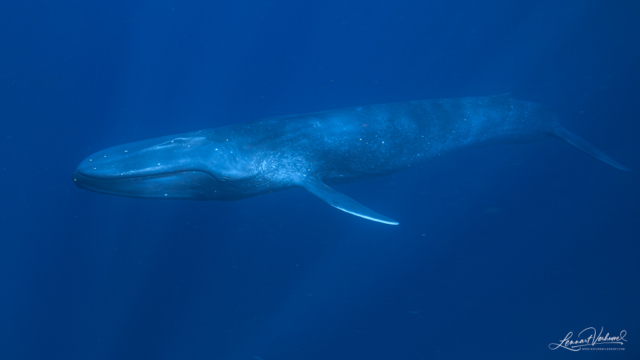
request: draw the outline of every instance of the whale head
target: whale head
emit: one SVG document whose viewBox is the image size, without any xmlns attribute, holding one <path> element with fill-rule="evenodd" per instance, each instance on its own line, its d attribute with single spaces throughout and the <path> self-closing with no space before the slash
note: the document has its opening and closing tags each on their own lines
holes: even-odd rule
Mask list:
<svg viewBox="0 0 640 360">
<path fill-rule="evenodd" d="M 122 196 L 149 198 L 203 200 L 234 200 L 248 196 L 246 187 L 251 185 L 251 177 L 247 171 L 250 167 L 247 161 L 246 150 L 239 148 L 235 143 L 211 130 L 204 130 L 195 132 L 145 140 L 113 147 L 97 152 L 81 162 L 73 174 L 72 179 L 78 187 L 97 192 Z"/>
</svg>

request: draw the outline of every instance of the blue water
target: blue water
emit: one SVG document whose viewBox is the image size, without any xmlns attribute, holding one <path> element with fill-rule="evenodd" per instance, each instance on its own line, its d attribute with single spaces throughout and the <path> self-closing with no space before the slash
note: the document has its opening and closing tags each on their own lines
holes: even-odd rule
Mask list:
<svg viewBox="0 0 640 360">
<path fill-rule="evenodd" d="M 640 2 L 595 0 L 485 1 L 222 1 L 36 1 L 6 1 L 0 9 L 0 333 L 0 359 L 306 359 L 445 359 L 640 358 L 640 181 L 640 65 Z M 254 120 L 259 118 L 379 103 L 436 98 L 492 95 L 510 92 L 513 97 L 553 106 L 564 125 L 633 170 L 625 174 L 554 139 L 528 144 L 490 147 L 444 157 L 414 170 L 335 188 L 401 224 L 395 227 L 367 221 L 333 209 L 305 191 L 296 189 L 235 202 L 163 201 L 116 197 L 76 189 L 70 177 L 78 163 L 93 152 L 126 142 Z M 548 345 L 591 326 L 613 336 L 627 331 L 623 345 L 610 345 L 617 350 L 582 351 L 550 350 Z"/>
</svg>

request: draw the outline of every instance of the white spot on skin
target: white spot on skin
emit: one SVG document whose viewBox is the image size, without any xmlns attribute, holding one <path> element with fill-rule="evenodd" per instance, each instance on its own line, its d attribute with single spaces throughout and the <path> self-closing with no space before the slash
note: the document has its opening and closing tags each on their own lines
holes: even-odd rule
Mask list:
<svg viewBox="0 0 640 360">
<path fill-rule="evenodd" d="M 158 163 L 157 165 L 160 166 L 162 164 Z"/>
<path fill-rule="evenodd" d="M 165 198 L 168 194 L 164 194 Z"/>
<path fill-rule="evenodd" d="M 107 156 L 108 155 L 104 155 L 105 159 Z"/>
<path fill-rule="evenodd" d="M 123 151 L 126 153 L 129 151 L 127 150 Z"/>
<path fill-rule="evenodd" d="M 89 159 L 90 163 L 92 160 L 93 159 Z"/>
</svg>

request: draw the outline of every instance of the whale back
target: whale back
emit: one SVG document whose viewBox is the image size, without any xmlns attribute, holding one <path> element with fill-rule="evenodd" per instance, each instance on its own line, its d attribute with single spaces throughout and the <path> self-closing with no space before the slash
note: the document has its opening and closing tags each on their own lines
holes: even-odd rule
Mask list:
<svg viewBox="0 0 640 360">
<path fill-rule="evenodd" d="M 298 167 L 318 173 L 329 182 L 346 182 L 390 173 L 414 165 L 459 149 L 503 143 L 516 143 L 536 141 L 554 134 L 554 129 L 558 126 L 556 113 L 547 108 L 535 103 L 513 99 L 507 96 L 429 100 L 373 105 L 267 119 L 244 125 L 256 134 L 253 146 L 261 147 L 270 158 L 281 165 L 286 164 L 287 173 L 291 174 L 292 164 L 297 161 L 302 162 Z"/>
</svg>

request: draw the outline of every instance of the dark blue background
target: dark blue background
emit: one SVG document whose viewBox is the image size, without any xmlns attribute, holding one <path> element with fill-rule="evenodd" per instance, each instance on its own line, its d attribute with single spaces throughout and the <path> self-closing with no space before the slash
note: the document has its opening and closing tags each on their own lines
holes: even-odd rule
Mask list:
<svg viewBox="0 0 640 360">
<path fill-rule="evenodd" d="M 640 124 L 640 2 L 582 0 L 494 1 L 180 1 L 27 1 L 5 1 L 0 9 L 0 359 L 439 359 L 640 358 L 640 220 Z M 70 177 L 80 160 L 103 148 L 131 141 L 281 115 L 377 103 L 447 97 L 492 95 L 509 92 L 517 98 L 547 104 L 558 111 L 562 124 L 634 171 L 626 173 L 605 165 L 554 139 L 523 145 L 497 146 L 446 157 L 422 167 L 375 180 L 335 187 L 371 208 L 400 221 L 400 227 L 387 226 L 357 218 L 332 208 L 300 189 L 234 202 L 191 202 L 130 199 L 77 190 Z M 589 351 L 578 354 L 548 349 L 548 344 L 590 326 L 615 334 L 627 329 L 626 351 Z"/>
</svg>

